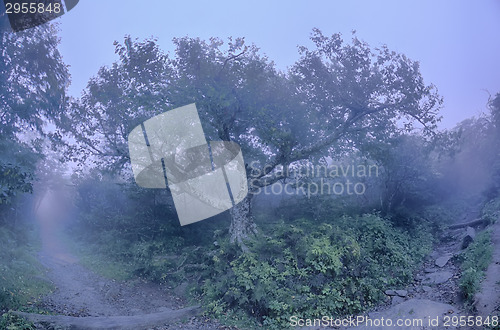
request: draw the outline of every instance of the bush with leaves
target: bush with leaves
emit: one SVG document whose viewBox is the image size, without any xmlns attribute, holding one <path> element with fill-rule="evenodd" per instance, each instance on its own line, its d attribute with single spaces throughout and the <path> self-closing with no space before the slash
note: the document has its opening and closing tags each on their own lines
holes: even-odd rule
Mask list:
<svg viewBox="0 0 500 330">
<path fill-rule="evenodd" d="M 344 217 L 317 224 L 315 228 L 311 228 L 311 220 L 301 219 L 289 224 L 282 224 L 274 227 L 272 234 L 251 242 L 249 253 L 240 253 L 226 242 L 222 242 L 210 255 L 205 281 L 202 289 L 207 308 L 219 318 L 229 313 L 233 318 L 245 318 L 268 328 L 279 328 L 288 326 L 290 316 L 297 315 L 301 317 L 316 318 L 325 315 L 339 316 L 360 312 L 380 301 L 386 288 L 402 286 L 412 280 L 412 272 L 429 249 L 432 236 L 419 228 L 410 233 L 396 228 L 388 221 L 373 213 L 356 217 Z"/>
</svg>

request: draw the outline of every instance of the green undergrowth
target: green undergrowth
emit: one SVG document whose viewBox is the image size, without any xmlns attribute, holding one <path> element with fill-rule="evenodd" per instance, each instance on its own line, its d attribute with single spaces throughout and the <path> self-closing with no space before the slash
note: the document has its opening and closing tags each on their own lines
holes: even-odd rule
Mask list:
<svg viewBox="0 0 500 330">
<path fill-rule="evenodd" d="M 32 330 L 36 329 L 36 326 L 31 322 L 23 318 L 16 315 L 11 312 L 8 312 L 3 314 L 0 318 L 0 329 L 13 330 Z"/>
<path fill-rule="evenodd" d="M 475 240 L 459 257 L 461 264 L 462 275 L 459 284 L 460 289 L 465 301 L 466 308 L 471 309 L 475 294 L 480 290 L 481 283 L 484 277 L 486 270 L 490 264 L 492 259 L 493 247 L 491 240 L 491 233 L 488 229 L 477 235 Z M 487 221 L 488 225 L 496 222 L 500 216 L 500 197 L 497 197 L 487 202 L 483 207 L 481 211 L 481 218 Z"/>
<path fill-rule="evenodd" d="M 69 243 L 73 252 L 84 266 L 107 278 L 119 280 L 127 280 L 135 278 L 140 278 L 157 283 L 161 283 L 173 288 L 185 282 L 190 282 L 195 278 L 199 277 L 198 271 L 206 267 L 199 263 L 203 260 L 203 251 L 209 250 L 209 245 L 196 245 L 184 242 L 183 238 L 166 233 L 153 239 L 140 239 L 132 241 L 120 231 L 104 231 L 85 238 L 80 237 Z"/>
<path fill-rule="evenodd" d="M 82 263 L 102 275 L 116 279 L 138 277 L 163 284 L 178 294 L 184 294 L 194 302 L 203 304 L 207 315 L 229 325 L 235 325 L 241 328 L 263 327 L 271 329 L 286 328 L 291 315 L 311 318 L 325 315 L 338 316 L 364 311 L 385 298 L 384 291 L 388 288 L 404 288 L 413 278 L 413 273 L 432 246 L 431 224 L 423 220 L 386 219 L 377 214 L 344 216 L 325 216 L 321 222 L 307 217 L 296 220 L 274 220 L 266 225 L 258 224 L 261 231 L 257 237 L 248 243 L 248 252 L 244 253 L 228 239 L 229 220 L 223 217 L 183 227 L 168 218 L 154 225 L 139 217 L 133 224 L 140 223 L 135 231 L 128 230 L 118 215 L 111 216 L 105 221 L 94 220 L 89 215 L 80 219 L 80 226 L 74 229 L 73 244 Z"/>
<path fill-rule="evenodd" d="M 2 245 L 0 252 L 0 329 L 33 329 L 33 324 L 6 311 L 11 310 L 18 310 L 32 312 L 38 312 L 36 305 L 40 298 L 44 295 L 50 292 L 53 288 L 52 284 L 45 278 L 45 272 L 44 268 L 37 259 L 36 254 L 40 247 L 34 227 L 24 223 L 20 223 L 15 227 L 4 225 L 0 225 L 0 241 Z"/>
<path fill-rule="evenodd" d="M 394 227 L 392 223 L 373 213 L 352 218 L 347 216 L 321 223 L 303 219 L 274 226 L 273 230 L 260 238 L 249 243 L 249 252 L 241 253 L 225 240 L 221 240 L 206 262 L 208 266 L 201 292 L 208 313 L 229 324 L 271 328 L 287 328 L 292 314 L 304 318 L 317 318 L 325 315 L 342 316 L 361 312 L 381 301 L 384 289 L 403 287 L 413 279 L 413 272 L 430 249 L 433 236 L 427 232 L 422 224 L 409 231 Z"/>
<path fill-rule="evenodd" d="M 490 224 L 492 224 L 496 222 L 500 217 L 500 196 L 494 199 L 493 199 L 486 203 L 482 210 L 481 215 L 481 217 L 485 220 Z"/>
<path fill-rule="evenodd" d="M 4 226 L 0 226 L 0 242 L 2 242 L 2 247 L 0 251 L 0 305 L 1 309 L 19 309 L 27 305 L 35 304 L 41 295 L 49 292 L 53 288 L 45 278 L 45 272 L 43 267 L 37 259 L 36 252 L 40 247 L 33 229 L 23 225 L 23 227 L 18 229 L 14 229 Z"/>
<path fill-rule="evenodd" d="M 488 267 L 491 262 L 493 247 L 491 243 L 491 234 L 489 230 L 479 233 L 476 239 L 459 257 L 462 273 L 459 285 L 462 294 L 465 300 L 466 306 L 470 306 L 472 303 L 475 295 L 480 288 L 481 281 L 484 277 L 484 272 Z"/>
</svg>

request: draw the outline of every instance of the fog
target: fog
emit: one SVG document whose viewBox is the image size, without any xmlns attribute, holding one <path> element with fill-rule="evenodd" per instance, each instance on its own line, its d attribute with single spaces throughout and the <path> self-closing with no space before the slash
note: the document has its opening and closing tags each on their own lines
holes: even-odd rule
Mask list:
<svg viewBox="0 0 500 330">
<path fill-rule="evenodd" d="M 374 6 L 289 4 L 285 9 L 271 3 L 266 14 L 241 4 L 230 10 L 217 5 L 193 12 L 188 20 L 180 22 L 180 14 L 168 14 L 180 27 L 158 15 L 166 5 L 152 2 L 134 11 L 125 4 L 104 3 L 93 24 L 85 25 L 95 4 L 74 2 L 63 17 L 0 12 L 0 226 L 3 248 L 0 254 L 0 328 L 187 329 L 285 329 L 301 326 L 334 328 L 351 316 L 359 316 L 352 327 L 371 329 L 384 320 L 413 320 L 423 325 L 460 327 L 450 316 L 473 318 L 477 327 L 498 327 L 500 244 L 500 93 L 493 27 L 484 26 L 498 6 L 488 3 L 474 10 L 462 4 Z M 451 31 L 447 24 L 479 12 L 486 16 L 466 22 L 474 33 L 488 32 L 466 45 L 457 45 L 464 27 Z M 421 14 L 433 8 L 431 17 L 447 19 L 424 26 Z M 148 36 L 159 19 L 172 29 Z M 225 22 L 226 11 L 244 10 Z M 181 14 L 188 7 L 169 4 Z M 475 71 L 467 80 L 455 75 Z M 115 18 L 110 18 L 109 6 L 116 6 Z M 480 88 L 489 89 L 478 98 Z M 381 19 L 365 21 L 372 15 Z"/>
</svg>

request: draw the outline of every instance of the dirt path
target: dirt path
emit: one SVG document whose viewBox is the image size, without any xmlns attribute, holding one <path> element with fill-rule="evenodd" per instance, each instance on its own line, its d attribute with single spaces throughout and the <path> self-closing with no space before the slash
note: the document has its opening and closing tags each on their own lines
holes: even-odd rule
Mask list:
<svg viewBox="0 0 500 330">
<path fill-rule="evenodd" d="M 475 296 L 475 306 L 479 315 L 486 317 L 500 314 L 500 218 L 491 228 L 491 237 L 494 248 L 492 256 L 492 261 L 485 274 L 485 278 L 482 283 L 480 292 Z"/>
<path fill-rule="evenodd" d="M 47 269 L 47 276 L 56 288 L 54 292 L 48 295 L 41 300 L 37 307 L 55 314 L 50 316 L 34 314 L 17 313 L 37 323 L 39 329 L 46 329 L 55 326 L 74 329 L 154 329 L 226 329 L 217 322 L 200 317 L 201 309 L 195 306 L 187 307 L 182 299 L 171 294 L 171 290 L 159 284 L 149 283 L 140 280 L 128 281 L 116 281 L 102 277 L 87 269 L 79 264 L 77 258 L 67 253 L 50 254 L 50 250 L 41 252 L 39 256 L 42 263 Z"/>
<path fill-rule="evenodd" d="M 49 270 L 47 274 L 49 278 L 56 287 L 56 291 L 45 297 L 43 301 L 43 307 L 59 314 L 70 316 L 100 316 L 133 315 L 158 312 L 162 312 L 168 309 L 173 310 L 184 307 L 179 298 L 173 297 L 168 294 L 164 287 L 137 281 L 115 281 L 104 278 L 86 269 L 76 262 L 76 258 L 66 254 L 54 256 L 41 253 L 40 260 Z"/>
<path fill-rule="evenodd" d="M 140 280 L 126 281 L 117 281 L 102 277 L 79 264 L 78 258 L 70 254 L 69 250 L 62 239 L 61 229 L 67 213 L 63 208 L 52 207 L 57 201 L 57 195 L 49 194 L 42 202 L 37 212 L 37 218 L 40 228 L 42 243 L 42 250 L 39 254 L 39 259 L 46 268 L 48 279 L 53 283 L 55 290 L 40 301 L 37 307 L 56 315 L 44 315 L 21 313 L 17 313 L 30 319 L 41 329 L 57 327 L 76 329 L 153 329 L 224 329 L 215 321 L 205 319 L 199 316 L 201 309 L 195 306 L 189 307 L 181 298 L 174 295 L 171 290 L 159 284 L 145 282 Z"/>
<path fill-rule="evenodd" d="M 43 250 L 39 256 L 42 263 L 47 269 L 47 276 L 56 288 L 54 292 L 48 295 L 41 300 L 37 307 L 55 314 L 57 316 L 46 316 L 22 314 L 37 323 L 40 329 L 50 328 L 55 325 L 65 328 L 78 329 L 123 329 L 127 328 L 140 329 L 176 329 L 181 327 L 185 329 L 225 329 L 215 321 L 205 319 L 199 316 L 201 309 L 195 306 L 188 308 L 182 299 L 171 294 L 167 288 L 158 284 L 144 282 L 139 280 L 129 281 L 115 281 L 100 276 L 80 265 L 75 257 L 67 253 L 50 254 Z"/>
</svg>

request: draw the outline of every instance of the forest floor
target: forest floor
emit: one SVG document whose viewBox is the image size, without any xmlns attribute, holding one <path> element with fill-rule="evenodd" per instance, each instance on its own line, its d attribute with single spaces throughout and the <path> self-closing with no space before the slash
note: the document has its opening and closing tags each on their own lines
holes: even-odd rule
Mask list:
<svg viewBox="0 0 500 330">
<path fill-rule="evenodd" d="M 488 228 L 492 232 L 493 258 L 474 302 L 475 312 L 465 306 L 459 287 L 459 281 L 462 273 L 456 258 L 462 250 L 462 242 L 466 229 L 446 229 L 434 246 L 433 252 L 428 255 L 422 267 L 416 275 L 413 283 L 405 288 L 391 288 L 386 291 L 387 298 L 385 303 L 377 307 L 365 316 L 371 320 L 390 319 L 395 322 L 399 319 L 422 320 L 422 324 L 407 327 L 371 326 L 363 325 L 349 329 L 371 329 L 375 330 L 406 329 L 486 329 L 484 326 L 475 327 L 467 326 L 453 326 L 453 317 L 470 316 L 492 317 L 499 314 L 500 309 L 500 218 L 496 223 Z M 432 323 L 432 320 L 440 320 L 437 324 Z M 445 325 L 446 320 L 451 321 Z M 468 218 L 466 222 L 474 218 Z M 478 228 L 482 231 L 486 228 Z"/>
<path fill-rule="evenodd" d="M 201 316 L 201 310 L 198 306 L 187 307 L 187 300 L 175 295 L 173 289 L 159 284 L 149 283 L 139 279 L 124 281 L 114 280 L 101 276 L 81 265 L 77 257 L 69 253 L 66 244 L 56 235 L 52 235 L 50 226 L 41 230 L 43 248 L 39 255 L 40 262 L 47 268 L 47 276 L 56 289 L 40 301 L 37 307 L 54 315 L 44 315 L 17 313 L 32 319 L 40 329 L 52 328 L 56 324 L 67 328 L 126 329 L 229 329 L 218 322 Z M 421 268 L 416 274 L 413 283 L 404 288 L 386 288 L 386 302 L 364 315 L 372 320 L 389 319 L 421 319 L 423 326 L 406 327 L 403 329 L 473 329 L 469 327 L 444 327 L 445 316 L 467 316 L 472 313 L 465 309 L 459 290 L 460 268 L 456 256 L 462 251 L 461 247 L 465 229 L 445 230 Z M 477 315 L 491 315 L 500 307 L 500 220 L 491 228 L 494 247 L 493 261 L 487 271 L 481 290 L 476 299 Z M 371 325 L 355 329 L 391 329 L 391 327 L 378 327 Z M 430 326 L 430 321 L 440 319 L 440 327 Z"/>
<path fill-rule="evenodd" d="M 201 316 L 201 308 L 197 306 L 186 307 L 187 301 L 183 298 L 174 294 L 173 290 L 162 285 L 143 281 L 139 279 L 124 281 L 114 280 L 101 276 L 81 265 L 77 257 L 73 255 L 64 240 L 55 228 L 59 224 L 42 219 L 40 232 L 42 237 L 42 250 L 39 254 L 39 260 L 47 270 L 47 278 L 55 288 L 53 292 L 40 300 L 36 307 L 53 315 L 44 315 L 16 312 L 16 314 L 29 318 L 40 329 L 66 328 L 77 329 L 211 329 L 230 329 L 223 326 L 216 321 Z"/>
</svg>

